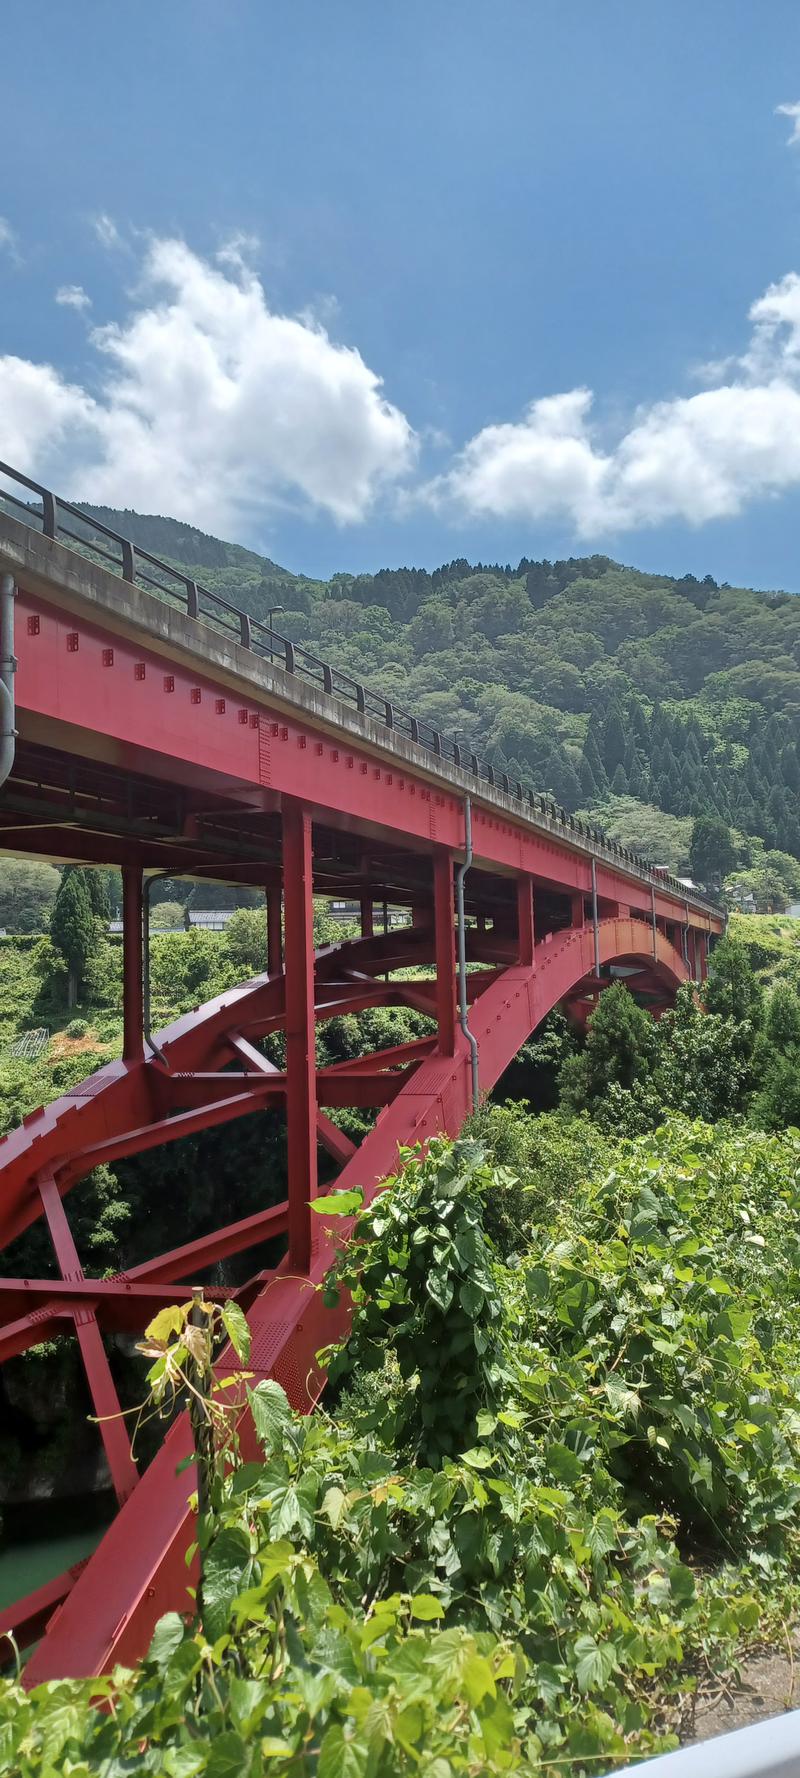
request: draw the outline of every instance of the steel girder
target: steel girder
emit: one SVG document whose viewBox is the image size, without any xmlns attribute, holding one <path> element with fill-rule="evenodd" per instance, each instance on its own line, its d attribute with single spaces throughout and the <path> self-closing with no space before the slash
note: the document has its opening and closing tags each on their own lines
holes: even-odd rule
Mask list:
<svg viewBox="0 0 800 1778">
<path fill-rule="evenodd" d="M 310 860 L 307 818 L 301 808 L 289 816 L 287 872 L 295 913 L 286 906 L 286 972 L 265 974 L 180 1018 L 158 1036 L 159 1059 L 135 1055 L 107 1067 L 26 1121 L 0 1144 L 0 1245 L 5 1246 L 41 1215 L 49 1226 L 61 1279 L 0 1279 L 0 1361 L 60 1332 L 76 1334 L 121 1510 L 90 1561 L 0 1615 L 0 1631 L 10 1627 L 23 1642 L 47 1630 L 26 1671 L 31 1683 L 68 1673 L 89 1674 L 141 1655 L 158 1615 L 185 1600 L 191 1474 L 176 1472 L 190 1448 L 186 1416 L 177 1419 L 148 1470 L 137 1476 L 101 1336 L 137 1333 L 164 1302 L 182 1299 L 195 1273 L 276 1233 L 289 1234 L 289 1252 L 273 1274 L 257 1276 L 241 1294 L 251 1326 L 253 1371 L 279 1380 L 298 1409 L 311 1410 L 324 1383 L 314 1354 L 346 1329 L 348 1309 L 325 1310 L 317 1288 L 331 1260 L 333 1235 L 323 1216 L 312 1217 L 307 1204 L 316 1191 L 317 1140 L 330 1149 L 341 1168 L 336 1184 L 361 1186 L 369 1197 L 395 1166 L 399 1149 L 460 1128 L 470 1106 L 468 1048 L 456 1021 L 451 858 L 435 871 L 431 922 L 314 951 L 310 942 Z M 84 1277 L 62 1201 L 92 1166 L 278 1102 L 293 1106 L 294 1126 L 289 1199 L 104 1281 Z M 535 945 L 530 881 L 519 878 L 517 934 L 470 932 L 470 1003 L 470 1022 L 479 1043 L 481 1091 L 488 1092 L 548 1010 L 564 1000 L 580 1001 L 581 983 L 592 982 L 596 961 L 593 929 L 582 924 L 549 934 Z M 318 1070 L 314 1064 L 314 1026 L 327 1018 L 366 1007 L 411 1003 L 439 1019 L 431 1036 Z M 637 960 L 664 994 L 688 975 L 679 950 L 638 918 L 601 920 L 598 930 L 598 962 Z M 320 1106 L 379 1106 L 377 1121 L 357 1150 Z M 274 1069 L 256 1046 L 259 1035 L 287 1030 L 287 1070 Z M 379 980 L 380 974 L 417 965 L 435 970 L 430 981 Z M 229 1351 L 219 1360 L 220 1375 L 236 1365 Z"/>
</svg>

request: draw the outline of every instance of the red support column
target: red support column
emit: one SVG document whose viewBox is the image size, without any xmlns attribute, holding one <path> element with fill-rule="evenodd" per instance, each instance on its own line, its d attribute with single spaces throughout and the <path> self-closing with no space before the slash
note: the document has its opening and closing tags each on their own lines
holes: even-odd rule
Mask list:
<svg viewBox="0 0 800 1778">
<path fill-rule="evenodd" d="M 123 899 L 123 1060 L 131 1062 L 144 1060 L 143 1023 L 143 895 L 141 866 L 123 866 L 122 873 Z"/>
<path fill-rule="evenodd" d="M 517 880 L 518 948 L 518 960 L 521 966 L 528 967 L 532 965 L 534 960 L 535 929 L 532 880 L 526 876 L 520 876 Z"/>
<path fill-rule="evenodd" d="M 272 975 L 281 973 L 283 968 L 281 914 L 281 889 L 277 885 L 266 888 L 267 916 L 267 955 L 268 973 Z"/>
<path fill-rule="evenodd" d="M 434 898 L 437 1018 L 440 1053 L 451 1056 L 455 1053 L 456 1014 L 456 976 L 452 855 L 449 851 L 436 856 L 434 863 Z"/>
<path fill-rule="evenodd" d="M 139 1479 L 107 1356 L 94 1311 L 88 1308 L 76 1310 L 74 1314 L 75 1329 L 115 1492 L 120 1506 L 132 1491 Z M 84 1276 L 62 1201 L 52 1173 L 39 1176 L 38 1188 L 62 1278 L 66 1281 L 81 1281 Z"/>
<path fill-rule="evenodd" d="M 571 913 L 571 919 L 570 924 L 573 929 L 582 929 L 585 917 L 584 906 L 584 897 L 583 892 L 575 892 L 570 895 Z"/>
<path fill-rule="evenodd" d="M 317 1193 L 317 1111 L 315 1051 L 312 833 L 310 812 L 304 805 L 289 798 L 284 799 L 282 823 L 285 932 L 288 1202 L 289 1268 L 302 1272 L 309 1270 L 311 1255 L 311 1212 L 308 1204 Z"/>
<path fill-rule="evenodd" d="M 360 899 L 360 928 L 362 937 L 372 937 L 374 932 L 373 905 L 372 893 L 368 895 L 362 895 Z"/>
</svg>

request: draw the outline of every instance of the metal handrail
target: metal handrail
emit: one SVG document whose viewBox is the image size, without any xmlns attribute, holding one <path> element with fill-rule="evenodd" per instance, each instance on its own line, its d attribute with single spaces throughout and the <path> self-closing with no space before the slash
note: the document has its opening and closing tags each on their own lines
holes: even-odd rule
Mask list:
<svg viewBox="0 0 800 1778">
<path fill-rule="evenodd" d="M 614 1768 L 613 1778 L 695 1778 L 796 1778 L 800 1768 L 800 1711 L 795 1710 L 745 1727 L 634 1765 Z"/>
<path fill-rule="evenodd" d="M 441 732 L 425 719 L 417 718 L 339 668 L 332 665 L 175 568 L 14 468 L 0 461 L 0 474 L 39 497 L 41 510 L 0 487 L 0 501 L 14 506 L 31 526 L 40 525 L 43 535 L 56 542 L 65 537 L 101 558 L 120 574 L 122 579 L 151 595 L 173 602 L 191 618 L 235 635 L 241 645 L 274 664 L 276 659 L 288 674 L 307 680 L 393 733 L 402 733 L 440 762 L 446 761 L 481 783 L 500 790 L 519 804 L 529 820 L 538 814 L 570 838 L 577 837 L 634 875 L 708 911 L 719 911 L 713 899 L 688 890 L 675 877 L 657 872 L 648 860 L 609 839 L 598 830 L 576 819 L 549 798 L 516 780 L 512 786 L 507 773 L 497 773 L 492 765 L 469 746 Z M 85 538 L 60 521 L 63 513 L 118 546 L 119 559 L 91 538 Z M 169 587 L 144 572 L 144 565 L 169 578 Z"/>
</svg>

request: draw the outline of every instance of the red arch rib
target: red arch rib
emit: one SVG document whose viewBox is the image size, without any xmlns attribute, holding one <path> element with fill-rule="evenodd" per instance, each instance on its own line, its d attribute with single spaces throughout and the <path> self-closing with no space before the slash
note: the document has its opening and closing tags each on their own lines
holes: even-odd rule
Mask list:
<svg viewBox="0 0 800 1778">
<path fill-rule="evenodd" d="M 112 1064 L 35 1116 L 1 1144 L 0 1238 L 4 1245 L 42 1212 L 42 1176 L 53 1177 L 59 1191 L 68 1191 L 100 1154 L 137 1151 L 175 1135 L 175 1119 L 163 1120 L 176 1079 L 214 1121 L 243 1114 L 280 1088 L 280 1078 L 255 1050 L 251 1039 L 281 1026 L 283 1015 L 283 977 L 260 977 L 175 1022 L 157 1040 L 166 1063 Z M 30 1602 L 38 1631 L 48 1608 L 62 1598 L 25 1673 L 30 1685 L 56 1676 L 95 1674 L 140 1656 L 162 1611 L 186 1603 L 185 1551 L 191 1536 L 187 1497 L 195 1485 L 191 1472 L 175 1473 L 191 1447 L 185 1414 L 172 1427 L 155 1459 L 135 1486 L 89 1562 Z M 564 930 L 537 944 L 532 965 L 516 964 L 470 977 L 470 1023 L 479 1044 L 481 1092 L 488 1093 L 545 1014 L 585 983 L 595 989 L 595 963 L 634 962 L 644 967 L 670 992 L 688 975 L 680 952 L 642 920 L 620 918 L 599 923 L 597 958 L 592 927 Z M 470 1108 L 469 1051 L 459 1031 L 453 1055 L 442 1054 L 434 1037 L 320 1073 L 320 1098 L 326 1102 L 380 1104 L 377 1121 L 357 1151 L 321 1112 L 320 1136 L 343 1163 L 337 1186 L 360 1186 L 369 1198 L 395 1166 L 399 1149 L 460 1129 Z M 281 1225 L 287 1207 L 279 1206 L 200 1243 L 190 1243 L 115 1280 L 107 1291 L 95 1281 L 72 1280 L 74 1292 L 41 1286 L 36 1308 L 0 1330 L 0 1358 L 42 1338 L 42 1330 L 73 1325 L 76 1294 L 101 1326 L 131 1328 L 149 1319 L 153 1300 L 174 1301 L 192 1267 L 247 1247 Z M 275 1377 L 301 1411 L 312 1409 L 324 1384 L 315 1352 L 346 1329 L 348 1309 L 324 1310 L 318 1288 L 332 1257 L 332 1236 L 323 1218 L 317 1218 L 309 1274 L 291 1277 L 284 1267 L 251 1287 L 252 1367 L 258 1377 Z M 430 939 L 413 928 L 404 933 L 355 941 L 316 954 L 316 1018 L 398 1000 L 434 1011 L 430 984 L 379 981 L 377 972 L 430 958 Z M 244 1076 L 218 1076 L 234 1056 L 249 1070 Z M 19 1609 L 0 1615 L 0 1629 L 20 1624 Z M 220 1373 L 235 1364 L 229 1351 L 220 1359 Z"/>
</svg>

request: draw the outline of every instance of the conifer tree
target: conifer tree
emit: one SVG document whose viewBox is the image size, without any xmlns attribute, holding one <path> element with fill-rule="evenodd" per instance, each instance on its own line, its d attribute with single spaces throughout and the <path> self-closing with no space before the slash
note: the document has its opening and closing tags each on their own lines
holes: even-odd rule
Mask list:
<svg viewBox="0 0 800 1778">
<path fill-rule="evenodd" d="M 612 781 L 617 768 L 623 765 L 625 755 L 626 739 L 620 708 L 617 702 L 613 701 L 609 707 L 603 729 L 602 759 L 607 773 Z"/>
<path fill-rule="evenodd" d="M 634 773 L 638 771 L 639 763 L 639 757 L 632 733 L 628 731 L 623 762 L 626 775 L 630 781 Z"/>
<path fill-rule="evenodd" d="M 92 911 L 99 918 L 106 920 L 110 917 L 111 910 L 108 878 L 109 874 L 106 870 L 98 869 L 87 869 L 83 874 L 85 879 Z"/>
<path fill-rule="evenodd" d="M 745 1023 L 750 1026 L 754 1041 L 762 1022 L 763 998 L 761 987 L 753 972 L 745 949 L 724 936 L 718 942 L 711 954 L 707 981 L 703 989 L 703 999 L 708 1011 L 733 1020 L 737 1024 Z"/>
<path fill-rule="evenodd" d="M 627 707 L 627 722 L 628 730 L 632 735 L 638 752 L 643 758 L 648 758 L 650 743 L 650 733 L 646 717 L 641 703 L 635 693 L 631 693 Z"/>
<path fill-rule="evenodd" d="M 600 753 L 591 720 L 590 722 L 584 746 L 584 756 L 590 769 L 599 793 L 602 794 L 608 787 L 608 777 Z"/>
<path fill-rule="evenodd" d="M 651 749 L 656 745 L 660 745 L 664 738 L 664 713 L 660 701 L 655 700 L 651 714 L 650 727 L 650 739 Z"/>
<path fill-rule="evenodd" d="M 787 983 L 778 982 L 774 988 L 767 1007 L 765 1023 L 765 1036 L 769 1044 L 776 1049 L 785 1052 L 795 1046 L 800 1045 L 800 1000 L 792 987 Z"/>
<path fill-rule="evenodd" d="M 800 763 L 798 759 L 796 744 L 790 741 L 782 750 L 780 758 L 780 767 L 782 780 L 787 789 L 795 795 L 800 794 Z"/>
<path fill-rule="evenodd" d="M 654 1027 L 652 1019 L 622 984 L 615 983 L 603 992 L 589 1022 L 586 1047 L 582 1054 L 567 1059 L 561 1070 L 559 1082 L 564 1103 L 576 1110 L 586 1109 L 604 1099 L 612 1082 L 629 1089 L 637 1080 L 647 1079 L 654 1051 Z"/>
<path fill-rule="evenodd" d="M 665 773 L 657 781 L 656 790 L 658 805 L 668 813 L 676 813 L 676 788 L 674 782 Z"/>
<path fill-rule="evenodd" d="M 84 871 L 68 867 L 64 871 L 51 916 L 50 929 L 52 943 L 61 953 L 66 963 L 68 972 L 68 1007 L 73 1008 L 77 1002 L 79 986 L 89 960 L 97 946 L 97 931 Z"/>
<path fill-rule="evenodd" d="M 696 736 L 691 730 L 687 736 L 683 754 L 686 764 L 691 766 L 695 772 L 699 773 L 702 767 L 702 759 Z"/>
<path fill-rule="evenodd" d="M 586 752 L 584 752 L 580 763 L 578 775 L 579 779 L 582 801 L 585 807 L 591 807 L 598 801 L 598 787 Z"/>
<path fill-rule="evenodd" d="M 617 765 L 612 777 L 611 784 L 612 795 L 619 796 L 627 795 L 629 790 L 628 781 L 623 764 L 621 763 Z"/>
<path fill-rule="evenodd" d="M 558 803 L 562 804 L 571 813 L 579 806 L 581 799 L 581 786 L 576 772 L 568 755 L 560 748 L 554 748 L 547 769 L 548 786 Z"/>
<path fill-rule="evenodd" d="M 701 814 L 695 821 L 692 834 L 690 852 L 690 864 L 693 877 L 699 882 L 707 886 L 718 886 L 736 865 L 736 852 L 730 832 L 725 823 L 715 816 Z"/>
</svg>

